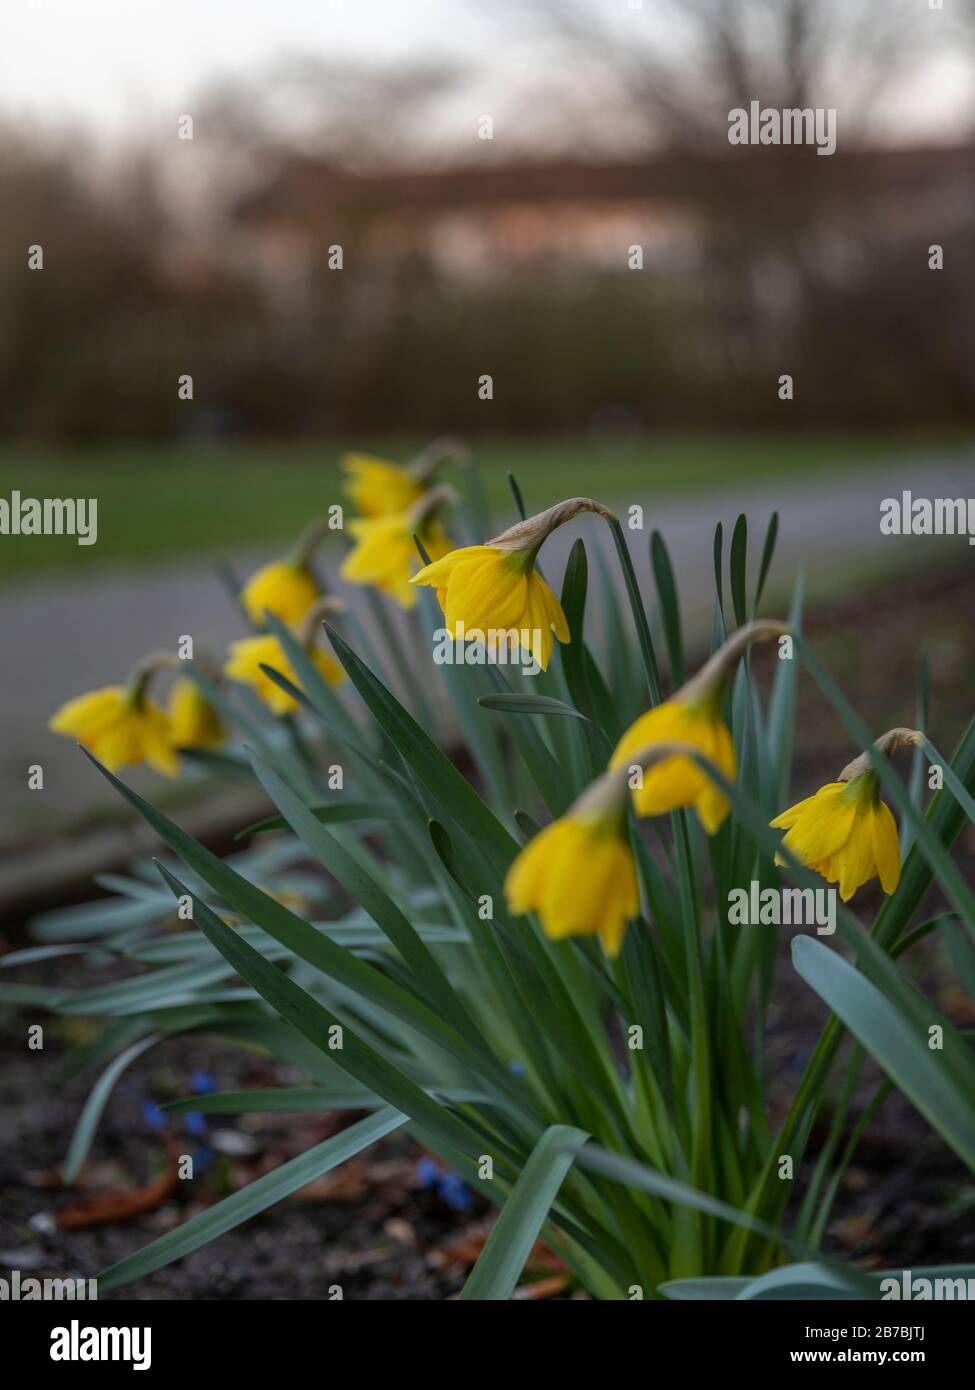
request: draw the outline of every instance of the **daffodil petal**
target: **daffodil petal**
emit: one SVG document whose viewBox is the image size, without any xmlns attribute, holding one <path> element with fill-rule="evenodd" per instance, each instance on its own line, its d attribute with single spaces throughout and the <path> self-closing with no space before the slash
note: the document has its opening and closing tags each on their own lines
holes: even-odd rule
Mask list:
<svg viewBox="0 0 975 1390">
<path fill-rule="evenodd" d="M 852 829 L 856 811 L 855 803 L 846 794 L 846 784 L 838 783 L 828 785 L 819 791 L 786 834 L 784 843 L 801 862 L 808 864 L 829 858 L 839 851 L 845 843 Z"/>
<path fill-rule="evenodd" d="M 877 868 L 882 888 L 889 895 L 897 889 L 901 873 L 900 848 L 897 824 L 889 807 L 883 801 L 879 801 L 875 810 L 872 828 L 874 851 Z"/>
</svg>

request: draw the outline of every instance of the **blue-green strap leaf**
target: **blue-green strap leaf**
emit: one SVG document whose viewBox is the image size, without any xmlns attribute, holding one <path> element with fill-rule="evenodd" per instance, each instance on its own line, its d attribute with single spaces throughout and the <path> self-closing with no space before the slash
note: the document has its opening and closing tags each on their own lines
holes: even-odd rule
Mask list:
<svg viewBox="0 0 975 1390">
<path fill-rule="evenodd" d="M 461 1300 L 508 1300 L 513 1291 L 566 1175 L 576 1156 L 589 1137 L 585 1132 L 569 1126 L 557 1125 L 546 1130 L 534 1148 L 514 1186 L 460 1295 Z"/>
</svg>

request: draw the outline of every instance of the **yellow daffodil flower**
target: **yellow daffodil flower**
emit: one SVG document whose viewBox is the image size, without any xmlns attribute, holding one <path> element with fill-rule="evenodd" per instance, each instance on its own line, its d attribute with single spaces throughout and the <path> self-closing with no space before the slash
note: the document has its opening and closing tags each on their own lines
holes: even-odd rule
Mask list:
<svg viewBox="0 0 975 1390">
<path fill-rule="evenodd" d="M 544 579 L 534 569 L 534 553 L 529 550 L 506 551 L 491 545 L 463 547 L 422 568 L 411 580 L 413 584 L 436 587 L 447 630 L 453 638 L 476 635 L 490 647 L 498 646 L 502 634 L 513 632 L 523 636 L 521 643 L 544 670 L 548 667 L 553 646 L 553 632 L 560 642 L 569 642 L 568 625 L 560 603 Z"/>
<path fill-rule="evenodd" d="M 640 751 L 655 743 L 680 743 L 696 749 L 718 767 L 729 780 L 733 780 L 737 770 L 736 756 L 730 733 L 721 716 L 721 688 L 701 700 L 674 698 L 649 711 L 635 721 L 621 738 L 612 756 L 610 767 L 616 769 L 627 766 Z M 730 810 L 729 802 L 708 776 L 691 757 L 674 755 L 649 768 L 643 773 L 642 786 L 633 791 L 635 809 L 640 816 L 660 815 L 677 809 L 693 806 L 707 834 L 715 834 Z"/>
<path fill-rule="evenodd" d="M 568 624 L 558 599 L 534 566 L 537 554 L 551 532 L 585 511 L 612 519 L 612 514 L 599 503 L 587 498 L 571 498 L 512 527 L 482 545 L 459 548 L 420 570 L 410 583 L 434 587 L 445 616 L 445 627 L 452 638 L 483 641 L 491 649 L 511 644 L 513 633 L 542 669 L 548 669 L 555 637 L 564 644 L 570 640 Z"/>
<path fill-rule="evenodd" d="M 253 688 L 261 700 L 276 714 L 285 714 L 299 707 L 297 701 L 277 684 L 261 669 L 262 664 L 272 667 L 294 684 L 300 686 L 300 681 L 276 637 L 270 634 L 262 634 L 238 640 L 230 644 L 228 660 L 224 666 L 224 674 Z M 309 653 L 316 666 L 329 683 L 338 685 L 344 678 L 344 671 L 337 661 L 316 647 L 310 647 Z"/>
<path fill-rule="evenodd" d="M 668 700 L 640 716 L 622 736 L 610 760 L 611 770 L 639 763 L 643 772 L 640 785 L 633 788 L 634 806 L 639 816 L 657 815 L 693 806 L 706 833 L 715 834 L 731 810 L 728 799 L 692 757 L 677 752 L 665 758 L 642 759 L 640 755 L 660 744 L 680 744 L 696 751 L 713 763 L 730 783 L 738 773 L 733 740 L 721 714 L 722 693 L 727 676 L 744 651 L 753 643 L 781 636 L 788 630 L 776 620 L 757 620 L 740 629 L 728 639 L 699 672 Z"/>
<path fill-rule="evenodd" d="M 178 677 L 174 682 L 170 691 L 167 708 L 172 743 L 177 748 L 207 748 L 219 745 L 223 740 L 223 731 L 220 719 L 215 709 L 194 681 L 185 677 Z"/>
<path fill-rule="evenodd" d="M 579 935 L 598 934 L 608 955 L 615 956 L 621 948 L 628 921 L 639 914 L 640 906 L 636 870 L 626 831 L 626 781 L 605 776 L 586 791 L 566 814 L 541 831 L 515 858 L 505 879 L 505 893 L 510 910 L 517 914 L 536 912 L 546 935 L 554 940 Z"/>
<path fill-rule="evenodd" d="M 404 513 L 419 499 L 425 488 L 424 482 L 412 476 L 406 468 L 389 461 L 368 454 L 348 453 L 339 462 L 347 477 L 343 490 L 363 517 L 374 518 L 393 513 Z"/>
<path fill-rule="evenodd" d="M 259 569 L 247 582 L 241 591 L 240 598 L 250 618 L 255 624 L 263 625 L 265 612 L 270 612 L 282 622 L 292 626 L 300 622 L 319 596 L 319 589 L 305 563 L 299 559 L 293 561 L 287 559 L 270 563 Z"/>
<path fill-rule="evenodd" d="M 822 786 L 814 795 L 790 807 L 771 822 L 771 827 L 787 831 L 782 843 L 797 859 L 829 881 L 838 884 L 841 898 L 847 902 L 860 887 L 877 876 L 885 893 L 894 893 L 900 878 L 900 849 L 898 831 L 892 812 L 881 798 L 879 777 L 864 754 L 842 770 L 837 781 Z M 923 737 L 917 731 L 897 728 L 877 739 L 875 747 L 887 756 L 900 747 L 916 745 Z"/>
<path fill-rule="evenodd" d="M 111 771 L 145 762 L 168 776 L 176 775 L 178 765 L 167 715 L 147 698 L 144 677 L 125 686 L 109 686 L 75 698 L 62 705 L 49 722 L 49 728 L 54 732 L 74 738 L 90 751 Z"/>
<path fill-rule="evenodd" d="M 450 550 L 450 543 L 438 521 L 432 518 L 425 522 L 416 520 L 414 512 L 408 511 L 372 518 L 351 519 L 346 526 L 357 543 L 345 558 L 340 572 L 342 577 L 352 583 L 373 586 L 386 593 L 405 609 L 414 608 L 417 598 L 416 591 L 411 586 L 411 574 L 420 562 L 412 535 L 419 534 L 427 553 L 436 558 L 444 555 Z"/>
</svg>

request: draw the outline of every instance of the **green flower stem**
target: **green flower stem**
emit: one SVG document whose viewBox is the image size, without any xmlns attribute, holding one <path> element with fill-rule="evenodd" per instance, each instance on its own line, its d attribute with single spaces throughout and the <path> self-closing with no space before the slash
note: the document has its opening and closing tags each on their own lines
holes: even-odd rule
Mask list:
<svg viewBox="0 0 975 1390">
<path fill-rule="evenodd" d="M 693 1107 L 691 1161 L 691 1183 L 700 1190 L 710 1191 L 713 1147 L 711 1097 L 712 1080 L 711 1045 L 705 988 L 705 977 L 697 893 L 686 813 L 681 811 L 674 814 L 673 821 L 681 885 L 681 904 L 688 974 L 693 1082 Z M 702 1268 L 707 1266 L 707 1252 L 704 1247 L 708 1229 L 698 1227 L 701 1245 L 695 1252 Z"/>
<path fill-rule="evenodd" d="M 641 649 L 652 705 L 656 705 L 662 702 L 662 691 L 658 667 L 648 620 L 632 561 L 619 519 L 614 516 L 607 519 L 612 533 L 624 579 Z"/>
<path fill-rule="evenodd" d="M 285 557 L 285 563 L 297 570 L 307 571 L 318 546 L 331 529 L 328 518 L 320 517 L 309 522 L 299 535 Z"/>
</svg>

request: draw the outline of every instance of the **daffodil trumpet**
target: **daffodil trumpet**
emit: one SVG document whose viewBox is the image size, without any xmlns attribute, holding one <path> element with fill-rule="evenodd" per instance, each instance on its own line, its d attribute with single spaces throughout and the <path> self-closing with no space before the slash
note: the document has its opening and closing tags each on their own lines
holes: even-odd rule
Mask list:
<svg viewBox="0 0 975 1390">
<path fill-rule="evenodd" d="M 512 862 L 505 879 L 505 894 L 510 909 L 514 914 L 536 913 L 545 935 L 556 940 L 582 935 L 598 935 L 608 956 L 619 954 L 628 922 L 640 913 L 639 890 L 627 825 L 627 788 L 625 778 L 609 772 L 592 784 L 562 816 L 537 834 Z"/>
<path fill-rule="evenodd" d="M 557 597 L 534 567 L 538 552 L 551 532 L 586 511 L 611 519 L 613 513 L 592 498 L 570 498 L 507 529 L 482 545 L 461 547 L 426 565 L 410 580 L 411 584 L 435 587 L 449 637 L 460 639 L 464 633 L 480 633 L 490 642 L 490 633 L 528 633 L 532 658 L 545 670 L 550 661 L 554 637 L 564 643 L 570 640 L 568 625 Z"/>
<path fill-rule="evenodd" d="M 730 802 L 712 777 L 683 750 L 641 765 L 641 755 L 646 749 L 669 746 L 692 751 L 711 762 L 730 783 L 736 778 L 737 762 L 733 741 L 722 714 L 722 699 L 725 682 L 737 661 L 752 644 L 786 635 L 789 628 L 778 620 L 756 620 L 735 632 L 696 674 L 670 697 L 638 718 L 622 736 L 609 762 L 612 769 L 640 766 L 640 775 L 632 789 L 635 808 L 639 816 L 654 816 L 693 806 L 707 834 L 715 834 L 730 812 Z"/>
<path fill-rule="evenodd" d="M 900 727 L 890 730 L 875 741 L 872 752 L 864 752 L 842 769 L 835 782 L 824 785 L 816 793 L 787 809 L 770 823 L 773 828 L 786 830 L 781 847 L 800 863 L 838 885 L 842 901 L 848 901 L 859 888 L 877 876 L 885 893 L 894 893 L 900 878 L 900 849 L 897 825 L 892 813 L 880 795 L 880 779 L 874 765 L 875 756 L 890 756 L 900 748 L 920 746 L 923 740 L 922 732 Z M 780 854 L 776 862 L 786 862 Z"/>
</svg>

